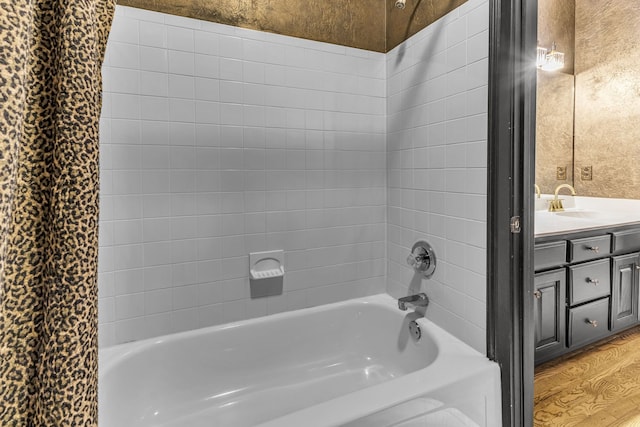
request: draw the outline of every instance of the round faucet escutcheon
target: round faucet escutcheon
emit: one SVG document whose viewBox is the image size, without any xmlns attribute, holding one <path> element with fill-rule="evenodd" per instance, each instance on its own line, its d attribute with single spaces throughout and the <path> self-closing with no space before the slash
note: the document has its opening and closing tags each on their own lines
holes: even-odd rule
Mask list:
<svg viewBox="0 0 640 427">
<path fill-rule="evenodd" d="M 416 272 L 420 272 L 425 278 L 429 278 L 434 274 L 436 266 L 436 256 L 433 247 L 427 242 L 423 240 L 420 240 L 413 245 L 411 253 L 407 258 L 407 262 Z"/>
</svg>

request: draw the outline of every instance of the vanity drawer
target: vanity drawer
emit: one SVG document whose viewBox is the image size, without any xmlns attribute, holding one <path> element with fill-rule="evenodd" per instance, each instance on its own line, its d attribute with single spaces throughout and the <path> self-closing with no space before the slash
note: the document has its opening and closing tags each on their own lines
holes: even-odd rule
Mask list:
<svg viewBox="0 0 640 427">
<path fill-rule="evenodd" d="M 611 243 L 611 239 L 610 235 L 599 236 L 586 238 L 569 240 L 569 262 L 579 262 L 599 258 L 607 255 L 610 253 Z"/>
<path fill-rule="evenodd" d="M 605 298 L 600 300 L 589 303 L 579 307 L 573 308 L 568 310 L 568 347 L 577 346 L 608 335 L 609 298 Z"/>
<path fill-rule="evenodd" d="M 569 305 L 574 305 L 594 299 L 610 295 L 610 261 L 607 257 L 607 259 L 595 261 L 575 266 L 569 266 Z"/>
<path fill-rule="evenodd" d="M 640 250 L 640 228 L 635 229 L 616 232 L 612 233 L 612 252 L 628 252 Z"/>
<path fill-rule="evenodd" d="M 566 241 L 561 241 L 557 242 L 553 242 L 540 244 L 535 245 L 534 252 L 534 267 L 535 271 L 564 265 L 566 262 Z"/>
</svg>

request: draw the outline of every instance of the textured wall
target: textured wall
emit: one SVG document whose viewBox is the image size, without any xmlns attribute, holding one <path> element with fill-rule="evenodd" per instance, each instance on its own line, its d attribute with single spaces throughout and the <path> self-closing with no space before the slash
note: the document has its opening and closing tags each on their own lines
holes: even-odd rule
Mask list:
<svg viewBox="0 0 640 427">
<path fill-rule="evenodd" d="M 405 10 L 395 9 L 393 0 L 188 0 L 118 0 L 119 5 L 129 6 L 235 26 L 325 42 L 380 52 L 385 52 L 468 0 L 407 0 Z"/>
<path fill-rule="evenodd" d="M 386 32 L 387 51 L 392 49 L 410 37 L 467 1 L 468 0 L 406 0 L 406 7 L 402 10 L 395 8 L 395 0 L 383 0 L 387 7 Z"/>
<path fill-rule="evenodd" d="M 538 45 L 549 48 L 555 40 L 559 51 L 565 52 L 565 66 L 561 71 L 549 72 L 538 70 L 537 75 L 536 142 L 536 182 L 544 193 L 552 193 L 559 184 L 566 183 L 573 184 L 573 107 L 575 24 L 575 0 L 538 0 Z M 557 167 L 566 167 L 566 180 L 557 180 Z"/>
<path fill-rule="evenodd" d="M 105 92 L 101 125 L 101 196 L 99 282 L 100 344 L 107 345 L 383 292 L 385 287 L 386 142 L 385 105 L 385 55 L 371 52 L 118 6 L 103 71 Z M 275 249 L 285 250 L 284 294 L 265 298 L 250 298 L 248 252 Z"/>
<path fill-rule="evenodd" d="M 640 1 L 614 0 L 604 2 L 597 0 L 581 0 L 576 2 L 576 84 L 575 143 L 576 189 L 580 195 L 640 199 L 640 116 Z M 593 181 L 582 181 L 579 177 L 580 167 L 593 166 Z"/>
<path fill-rule="evenodd" d="M 240 27 L 326 42 L 382 52 L 385 48 L 384 26 L 385 22 L 385 10 L 380 5 L 380 0 L 336 1 L 316 0 L 138 0 L 118 0 L 118 4 L 152 10 Z"/>
<path fill-rule="evenodd" d="M 489 2 L 485 0 L 470 0 L 389 53 L 387 57 L 387 159 L 388 181 L 387 250 L 388 256 L 387 291 L 397 297 L 424 291 L 430 296 L 431 303 L 426 313 L 427 317 L 480 351 L 485 353 L 486 319 L 486 218 L 488 45 Z M 430 280 L 421 280 L 406 263 L 406 258 L 414 242 L 423 238 L 435 247 L 438 264 L 435 275 Z"/>
<path fill-rule="evenodd" d="M 542 193 L 551 194 L 558 185 L 565 183 L 573 184 L 573 128 L 574 76 L 563 73 L 538 70 L 537 75 L 536 142 L 536 183 L 540 186 Z M 566 180 L 557 180 L 557 167 L 566 167 Z"/>
<path fill-rule="evenodd" d="M 556 2 L 548 0 L 539 0 L 539 43 L 545 45 L 556 39 L 559 48 L 567 53 L 568 68 L 559 73 L 538 72 L 538 87 L 536 141 L 536 181 L 544 192 L 550 192 L 563 181 L 555 179 L 556 166 L 574 164 L 573 173 L 567 170 L 567 181 L 573 183 L 579 195 L 640 199 L 640 169 L 636 166 L 640 158 L 640 125 L 640 38 L 637 33 L 640 26 L 640 3 L 621 0 L 604 2 L 593 0 Z M 562 74 L 572 68 L 575 74 L 575 113 L 571 109 L 570 92 L 571 78 Z M 592 180 L 581 180 L 581 170 L 588 165 L 592 167 Z M 575 43 L 575 49 L 564 49 L 564 43 Z M 573 153 L 568 151 L 573 137 Z M 574 126 L 574 133 L 568 134 L 570 126 Z M 570 10 L 575 2 L 575 16 Z M 575 37 L 570 34 L 575 25 Z M 575 24 L 570 22 L 574 15 Z"/>
</svg>

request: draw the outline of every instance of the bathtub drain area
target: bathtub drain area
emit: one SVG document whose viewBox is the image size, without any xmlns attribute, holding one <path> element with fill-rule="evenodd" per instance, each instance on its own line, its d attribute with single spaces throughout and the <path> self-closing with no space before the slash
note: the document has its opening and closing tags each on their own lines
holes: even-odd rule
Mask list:
<svg viewBox="0 0 640 427">
<path fill-rule="evenodd" d="M 415 341 L 419 341 L 422 335 L 422 332 L 419 325 L 418 324 L 415 320 L 412 320 L 409 324 L 409 330 L 411 335 Z"/>
</svg>

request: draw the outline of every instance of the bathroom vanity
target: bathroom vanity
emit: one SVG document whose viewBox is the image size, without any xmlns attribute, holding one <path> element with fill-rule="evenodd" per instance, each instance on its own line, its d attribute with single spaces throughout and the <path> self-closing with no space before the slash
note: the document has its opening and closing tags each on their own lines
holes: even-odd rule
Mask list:
<svg viewBox="0 0 640 427">
<path fill-rule="evenodd" d="M 635 200 L 576 197 L 565 199 L 565 210 L 561 212 L 548 212 L 544 207 L 548 198 L 542 197 L 537 203 L 535 218 L 534 280 L 535 364 L 544 362 L 640 323 L 639 311 L 640 265 L 640 201 Z"/>
</svg>

